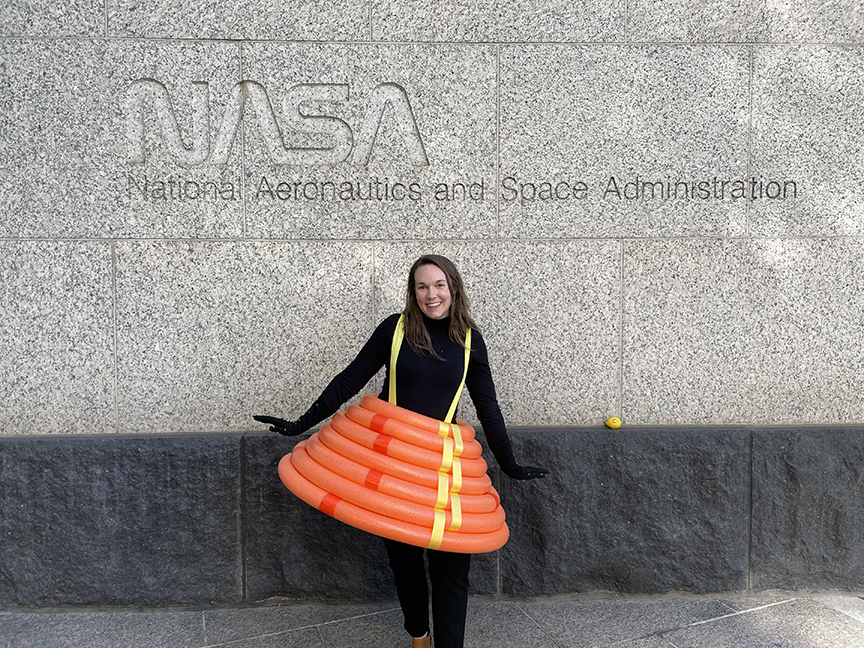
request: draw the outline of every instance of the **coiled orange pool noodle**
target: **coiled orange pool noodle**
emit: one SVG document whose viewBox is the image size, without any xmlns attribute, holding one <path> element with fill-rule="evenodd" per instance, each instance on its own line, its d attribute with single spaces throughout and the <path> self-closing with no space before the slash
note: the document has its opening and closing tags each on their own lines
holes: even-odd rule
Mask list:
<svg viewBox="0 0 864 648">
<path fill-rule="evenodd" d="M 368 448 L 407 463 L 437 471 L 442 466 L 442 457 L 440 453 L 418 447 L 356 424 L 340 412 L 336 412 L 331 421 L 332 427 L 342 435 Z M 463 474 L 467 476 L 478 477 L 486 472 L 487 467 L 484 458 L 480 457 L 472 461 L 463 462 Z"/>
<path fill-rule="evenodd" d="M 346 458 L 352 458 L 361 465 L 421 486 L 436 488 L 438 483 L 438 471 L 411 465 L 397 460 L 360 445 L 340 435 L 328 422 L 319 431 L 316 436 L 322 443 L 335 452 Z M 465 494 L 480 495 L 489 493 L 497 499 L 497 495 L 488 476 L 485 472 L 481 477 L 467 477 L 463 476 L 461 492 Z M 453 477 L 449 476 L 448 491 L 453 487 Z"/>
<path fill-rule="evenodd" d="M 279 463 L 279 475 L 284 485 L 302 500 L 311 506 L 339 520 L 357 528 L 379 536 L 422 547 L 428 546 L 431 538 L 431 529 L 391 519 L 377 513 L 363 509 L 332 495 L 301 477 L 293 467 L 290 455 L 286 455 Z M 439 550 L 457 553 L 482 553 L 492 551 L 503 546 L 509 538 L 509 530 L 505 524 L 495 532 L 486 534 L 445 533 Z"/>
<path fill-rule="evenodd" d="M 414 545 L 461 553 L 479 553 L 497 550 L 507 541 L 509 534 L 500 500 L 486 473 L 486 465 L 472 427 L 460 420 L 457 425 L 445 424 L 366 395 L 359 405 L 351 405 L 346 413 L 339 413 L 306 441 L 301 442 L 279 463 L 279 475 L 285 486 L 304 501 L 333 517 L 370 533 Z"/>
<path fill-rule="evenodd" d="M 367 394 L 362 397 L 361 402 L 362 407 L 375 413 L 407 424 L 419 430 L 439 434 L 442 425 L 448 425 L 437 420 L 400 407 L 380 399 L 375 394 Z M 463 439 L 466 443 L 475 439 L 475 433 L 473 427 L 464 422 L 457 420 L 462 431 Z M 452 433 L 448 436 L 452 438 Z"/>
<path fill-rule="evenodd" d="M 429 507 L 434 507 L 438 498 L 437 487 L 437 477 L 434 485 L 426 487 L 411 483 L 383 473 L 378 477 L 375 471 L 359 464 L 330 450 L 316 435 L 308 440 L 304 449 L 315 462 L 340 476 L 366 488 L 371 488 L 384 495 Z M 479 495 L 472 495 L 460 492 L 462 513 L 489 513 L 498 508 L 499 500 L 490 493 Z M 451 476 L 448 486 L 453 484 Z M 447 508 L 451 507 L 448 501 Z"/>
<path fill-rule="evenodd" d="M 399 440 L 440 454 L 443 450 L 445 442 L 445 437 L 415 428 L 405 423 L 392 418 L 382 417 L 357 405 L 350 405 L 345 413 L 348 419 L 366 428 L 375 430 Z M 467 442 L 463 439 L 464 446 L 461 457 L 474 459 L 480 457 L 483 449 L 475 439 Z M 376 425 L 376 417 L 385 418 L 379 429 Z M 453 439 L 451 430 L 447 438 Z"/>
<path fill-rule="evenodd" d="M 431 528 L 434 522 L 434 502 L 426 506 L 384 494 L 378 488 L 357 484 L 339 475 L 316 463 L 309 455 L 303 442 L 297 446 L 292 453 L 292 464 L 297 471 L 309 481 L 333 494 L 358 506 L 381 513 L 389 517 Z M 461 530 L 467 533 L 489 533 L 500 527 L 504 522 L 504 510 L 499 506 L 491 512 L 463 516 Z M 450 528 L 452 521 L 452 515 L 448 509 L 445 515 L 445 529 Z"/>
</svg>

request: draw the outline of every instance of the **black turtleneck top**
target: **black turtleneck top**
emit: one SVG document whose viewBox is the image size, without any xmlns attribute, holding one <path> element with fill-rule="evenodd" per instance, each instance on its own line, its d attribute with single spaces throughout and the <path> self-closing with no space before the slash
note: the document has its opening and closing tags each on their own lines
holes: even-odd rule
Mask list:
<svg viewBox="0 0 864 648">
<path fill-rule="evenodd" d="M 464 348 L 449 338 L 450 319 L 433 320 L 424 316 L 424 322 L 435 350 L 444 360 L 416 354 L 407 342 L 403 342 L 397 360 L 397 405 L 438 420 L 444 420 L 461 381 L 464 368 Z M 371 380 L 382 366 L 386 367 L 384 389 L 379 398 L 388 400 L 391 346 L 399 314 L 394 314 L 385 319 L 377 328 L 352 362 L 332 380 L 312 406 L 296 423 L 305 430 L 331 416 Z M 504 421 L 498 403 L 489 365 L 485 343 L 479 331 L 473 329 L 470 358 L 465 384 L 473 402 L 489 446 L 505 474 L 519 468 L 513 456 Z"/>
</svg>

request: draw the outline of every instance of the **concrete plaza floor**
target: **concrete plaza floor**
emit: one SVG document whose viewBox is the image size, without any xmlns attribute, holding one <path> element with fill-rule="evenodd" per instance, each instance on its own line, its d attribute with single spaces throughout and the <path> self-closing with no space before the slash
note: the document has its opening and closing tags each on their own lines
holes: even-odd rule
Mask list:
<svg viewBox="0 0 864 648">
<path fill-rule="evenodd" d="M 864 648 L 864 599 L 852 596 L 789 596 L 769 597 L 713 597 L 498 601 L 475 600 L 469 604 L 466 648 L 790 648 Z M 401 614 L 396 604 L 336 604 L 332 605 L 298 605 L 196 610 L 0 612 L 0 648 L 409 648 L 410 642 L 401 627 Z"/>
</svg>

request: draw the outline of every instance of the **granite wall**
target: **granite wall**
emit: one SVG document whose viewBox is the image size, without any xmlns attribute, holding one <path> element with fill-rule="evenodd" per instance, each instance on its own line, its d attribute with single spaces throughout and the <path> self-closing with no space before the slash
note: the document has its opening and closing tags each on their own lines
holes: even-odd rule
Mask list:
<svg viewBox="0 0 864 648">
<path fill-rule="evenodd" d="M 0 7 L 0 334 L 0 605 L 227 603 L 278 596 L 354 598 L 393 596 L 377 545 L 354 534 L 366 552 L 338 553 L 346 530 L 296 506 L 272 479 L 272 462 L 291 445 L 260 435 L 251 413 L 299 414 L 384 316 L 400 308 L 407 267 L 423 251 L 446 254 L 460 265 L 490 352 L 501 404 L 524 460 L 554 465 L 553 477 L 535 485 L 500 483 L 515 537 L 502 552 L 475 561 L 476 592 L 519 596 L 603 590 L 630 592 L 864 588 L 860 580 L 864 427 L 864 246 L 864 9 L 854 0 L 722 3 L 709 0 L 394 2 L 383 0 L 169 3 L 162 0 L 71 0 L 65 3 L 12 0 Z M 320 583 L 321 543 L 338 555 L 347 584 Z M 626 427 L 613 433 L 600 426 L 609 415 L 622 416 Z"/>
</svg>

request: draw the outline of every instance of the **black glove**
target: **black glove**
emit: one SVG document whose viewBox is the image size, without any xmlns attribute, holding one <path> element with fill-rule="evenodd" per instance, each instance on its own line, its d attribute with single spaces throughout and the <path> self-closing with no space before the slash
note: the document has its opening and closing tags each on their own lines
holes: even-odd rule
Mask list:
<svg viewBox="0 0 864 648">
<path fill-rule="evenodd" d="M 489 441 L 490 447 L 502 471 L 512 479 L 523 480 L 527 480 L 541 478 L 548 474 L 549 470 L 542 468 L 518 465 L 513 454 L 512 447 L 508 436 L 505 435 L 495 441 Z"/>
<path fill-rule="evenodd" d="M 297 423 L 274 417 L 257 415 L 252 417 L 257 421 L 270 425 L 270 431 L 278 433 L 285 436 L 295 436 L 301 434 L 303 431 Z"/>
<path fill-rule="evenodd" d="M 517 466 L 504 472 L 511 478 L 521 480 L 528 480 L 542 478 L 546 476 L 549 472 L 547 469 L 543 468 L 527 466 Z"/>
</svg>

